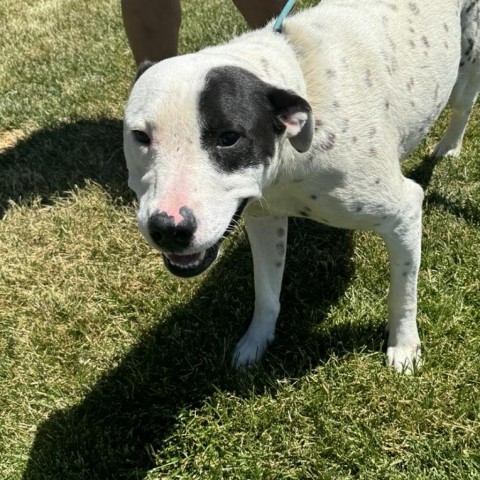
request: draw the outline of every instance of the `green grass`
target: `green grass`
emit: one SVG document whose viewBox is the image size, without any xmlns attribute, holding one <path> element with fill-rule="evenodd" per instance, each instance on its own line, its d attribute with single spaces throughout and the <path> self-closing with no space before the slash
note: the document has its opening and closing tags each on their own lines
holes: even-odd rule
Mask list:
<svg viewBox="0 0 480 480">
<path fill-rule="evenodd" d="M 383 346 L 388 270 L 383 242 L 371 234 L 345 232 L 302 221 L 292 221 L 277 339 L 259 368 L 240 374 L 230 368 L 231 350 L 249 322 L 253 304 L 253 282 L 248 243 L 242 229 L 229 239 L 222 258 L 206 277 L 184 282 L 167 274 L 158 255 L 147 246 L 137 230 L 133 198 L 126 185 L 121 134 L 122 113 L 134 69 L 116 1 L 2 0 L 0 47 L 0 215 L 0 434 L 0 480 L 239 479 L 480 479 L 480 258 L 480 107 L 473 114 L 461 159 L 428 160 L 427 156 L 445 128 L 447 116 L 443 116 L 424 143 L 407 162 L 406 173 L 426 187 L 423 257 L 419 286 L 419 320 L 426 364 L 415 377 L 400 376 L 384 367 Z M 180 51 L 193 51 L 246 29 L 242 19 L 227 0 L 185 0 Z"/>
</svg>

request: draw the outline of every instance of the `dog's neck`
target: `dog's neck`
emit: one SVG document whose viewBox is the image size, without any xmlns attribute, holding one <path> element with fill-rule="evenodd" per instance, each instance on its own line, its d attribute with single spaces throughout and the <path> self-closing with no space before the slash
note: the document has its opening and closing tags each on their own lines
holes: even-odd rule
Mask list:
<svg viewBox="0 0 480 480">
<path fill-rule="evenodd" d="M 296 54 L 294 46 L 290 43 L 287 36 L 283 33 L 274 32 L 270 24 L 261 29 L 246 33 L 225 44 L 205 49 L 202 53 L 220 54 L 242 67 L 242 64 L 264 81 L 277 87 L 295 91 L 299 95 L 305 98 L 307 91 L 301 67 Z"/>
</svg>

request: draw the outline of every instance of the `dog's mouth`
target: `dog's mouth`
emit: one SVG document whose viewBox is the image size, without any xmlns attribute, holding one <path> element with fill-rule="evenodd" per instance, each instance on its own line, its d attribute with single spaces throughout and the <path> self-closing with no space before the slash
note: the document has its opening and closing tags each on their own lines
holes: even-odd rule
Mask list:
<svg viewBox="0 0 480 480">
<path fill-rule="evenodd" d="M 169 272 L 178 277 L 187 278 L 193 277 L 202 274 L 212 264 L 217 257 L 219 249 L 220 243 L 219 241 L 215 245 L 202 252 L 184 255 L 170 253 L 172 254 L 162 253 L 165 265 L 169 271 Z"/>
<path fill-rule="evenodd" d="M 238 221 L 247 203 L 248 199 L 243 199 L 232 218 L 223 236 L 212 246 L 204 251 L 188 254 L 166 253 L 162 253 L 164 263 L 170 273 L 176 276 L 184 278 L 189 278 L 197 276 L 207 270 L 216 259 L 222 242 L 232 232 Z"/>
</svg>

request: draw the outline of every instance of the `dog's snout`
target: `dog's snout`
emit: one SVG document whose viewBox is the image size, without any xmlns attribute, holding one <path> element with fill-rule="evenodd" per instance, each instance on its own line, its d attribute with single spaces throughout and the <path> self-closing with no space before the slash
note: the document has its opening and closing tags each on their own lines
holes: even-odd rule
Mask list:
<svg viewBox="0 0 480 480">
<path fill-rule="evenodd" d="M 156 244 L 165 251 L 173 252 L 177 252 L 187 248 L 191 243 L 197 228 L 197 222 L 192 210 L 188 207 L 184 206 L 180 208 L 179 213 L 184 219 L 176 224 L 174 216 L 170 215 L 164 211 L 153 214 L 150 218 L 148 224 L 148 230 L 151 237 Z"/>
</svg>

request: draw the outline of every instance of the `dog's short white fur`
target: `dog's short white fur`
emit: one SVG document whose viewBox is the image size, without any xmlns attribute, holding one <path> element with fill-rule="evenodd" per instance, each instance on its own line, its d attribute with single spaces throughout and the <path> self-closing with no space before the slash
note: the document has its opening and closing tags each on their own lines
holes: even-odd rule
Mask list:
<svg viewBox="0 0 480 480">
<path fill-rule="evenodd" d="M 139 227 L 151 244 L 166 254 L 166 262 L 181 269 L 195 268 L 224 234 L 244 198 L 248 200 L 245 212 L 246 226 L 253 254 L 256 300 L 252 323 L 234 351 L 234 365 L 244 367 L 259 359 L 274 338 L 286 249 L 287 217 L 300 216 L 340 228 L 370 230 L 380 234 L 387 247 L 391 272 L 388 300 L 388 331 L 387 362 L 397 370 L 411 372 L 420 362 L 420 342 L 417 326 L 417 282 L 421 251 L 422 187 L 402 175 L 400 162 L 419 144 L 450 99 L 452 120 L 434 155 L 460 155 L 464 131 L 480 85 L 480 3 L 476 0 L 323 0 L 318 6 L 290 17 L 284 23 L 282 33 L 273 33 L 272 25 L 243 35 L 226 44 L 164 61 L 149 67 L 134 83 L 126 111 L 124 138 L 130 185 L 139 196 Z M 291 92 L 306 100 L 311 108 L 285 107 L 276 117 L 283 127 L 276 132 L 271 156 L 263 161 L 252 161 L 235 168 L 221 160 L 226 148 L 234 149 L 236 136 L 222 137 L 211 149 L 207 144 L 203 109 L 210 109 L 209 101 L 199 97 L 211 83 L 210 72 L 226 68 L 227 74 L 216 75 L 214 85 L 219 85 L 224 77 L 235 89 L 235 71 L 246 71 L 266 85 Z M 194 234 L 180 250 L 152 239 L 151 218 L 162 211 L 170 222 L 170 234 L 186 218 L 184 206 L 194 215 Z M 262 140 L 246 133 L 241 140 L 250 146 Z M 252 96 L 241 100 L 246 103 L 254 101 Z"/>
</svg>

